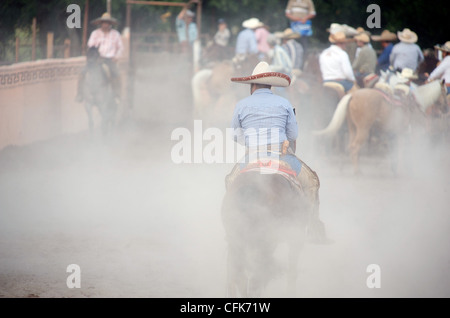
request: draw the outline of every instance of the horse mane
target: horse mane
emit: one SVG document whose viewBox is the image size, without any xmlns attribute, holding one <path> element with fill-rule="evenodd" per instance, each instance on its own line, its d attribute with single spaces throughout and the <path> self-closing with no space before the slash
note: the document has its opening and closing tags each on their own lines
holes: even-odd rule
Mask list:
<svg viewBox="0 0 450 318">
<path fill-rule="evenodd" d="M 424 112 L 426 111 L 428 107 L 432 105 L 437 101 L 441 94 L 441 85 L 439 81 L 433 81 L 427 84 L 419 86 L 416 90 L 412 91 L 412 93 L 416 100 L 419 105 L 420 109 Z"/>
</svg>

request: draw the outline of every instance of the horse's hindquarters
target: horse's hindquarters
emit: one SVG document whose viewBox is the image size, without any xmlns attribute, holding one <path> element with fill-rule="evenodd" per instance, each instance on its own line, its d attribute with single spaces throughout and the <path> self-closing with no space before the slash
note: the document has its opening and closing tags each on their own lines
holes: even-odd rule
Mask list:
<svg viewBox="0 0 450 318">
<path fill-rule="evenodd" d="M 258 296 L 262 290 L 275 276 L 279 274 L 274 253 L 280 243 L 288 243 L 291 250 L 295 250 L 294 255 L 297 255 L 305 239 L 307 216 L 306 207 L 302 198 L 284 177 L 276 174 L 265 175 L 258 173 L 247 172 L 239 176 L 230 187 L 225 196 L 222 207 L 222 218 L 228 245 L 228 289 L 233 290 L 237 289 L 242 297 Z"/>
</svg>

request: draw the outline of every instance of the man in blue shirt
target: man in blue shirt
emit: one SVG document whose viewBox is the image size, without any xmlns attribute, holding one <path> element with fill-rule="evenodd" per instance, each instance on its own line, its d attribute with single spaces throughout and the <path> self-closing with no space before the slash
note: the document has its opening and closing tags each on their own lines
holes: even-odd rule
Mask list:
<svg viewBox="0 0 450 318">
<path fill-rule="evenodd" d="M 192 20 L 196 14 L 187 8 L 193 3 L 198 3 L 198 0 L 190 0 L 183 8 L 181 12 L 177 16 L 175 24 L 179 42 L 181 45 L 181 49 L 183 53 L 189 52 L 189 48 L 193 45 L 194 41 L 197 40 L 198 34 L 196 23 Z"/>
<path fill-rule="evenodd" d="M 319 218 L 319 197 L 318 192 L 320 185 L 318 175 L 295 155 L 296 141 L 298 134 L 298 126 L 293 107 L 287 99 L 274 94 L 271 90 L 272 86 L 277 87 L 286 87 L 290 85 L 290 77 L 285 74 L 273 71 L 267 62 L 260 62 L 255 68 L 251 76 L 235 78 L 230 79 L 238 83 L 250 84 L 251 95 L 239 101 L 235 108 L 231 125 L 234 130 L 234 136 L 236 141 L 245 145 L 248 150 L 248 157 L 253 152 L 257 152 L 276 149 L 281 150 L 289 141 L 289 148 L 287 152 L 281 151 L 280 160 L 287 163 L 297 173 L 297 179 L 310 203 L 312 217 L 309 226 L 309 233 L 318 244 L 327 242 L 324 225 Z M 248 160 L 233 169 L 232 173 L 235 177 L 239 170 L 237 167 L 244 167 Z M 274 152 L 268 151 L 267 156 L 274 156 Z"/>
<path fill-rule="evenodd" d="M 252 18 L 244 21 L 241 25 L 245 28 L 238 34 L 236 41 L 235 54 L 234 60 L 237 64 L 247 59 L 251 55 L 258 55 L 258 47 L 257 40 L 255 35 L 255 31 L 260 25 L 261 27 L 261 22 L 256 18 Z"/>
<path fill-rule="evenodd" d="M 396 34 L 391 32 L 388 30 L 384 30 L 381 34 L 381 35 L 376 36 L 378 35 L 371 36 L 372 40 L 380 43 L 383 49 L 377 60 L 377 73 L 379 74 L 381 70 L 386 71 L 387 71 L 390 65 L 390 61 L 389 58 L 393 47 L 393 43 L 397 38 Z"/>
<path fill-rule="evenodd" d="M 418 67 L 421 62 L 423 62 L 424 58 L 421 48 L 416 44 L 418 37 L 416 33 L 407 28 L 402 31 L 398 31 L 397 35 L 400 41 L 400 43 L 395 44 L 392 49 L 390 56 L 390 63 L 395 71 L 401 72 L 405 68 L 412 69 L 415 73 Z"/>
</svg>

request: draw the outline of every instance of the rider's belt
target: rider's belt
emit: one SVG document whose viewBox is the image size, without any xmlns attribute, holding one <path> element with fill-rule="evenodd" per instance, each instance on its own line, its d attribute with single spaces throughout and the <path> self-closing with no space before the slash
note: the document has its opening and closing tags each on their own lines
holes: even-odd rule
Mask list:
<svg viewBox="0 0 450 318">
<path fill-rule="evenodd" d="M 260 152 L 265 151 L 270 152 L 274 151 L 275 152 L 282 152 L 282 143 L 278 144 L 274 144 L 260 145 L 256 147 L 247 147 L 246 150 L 247 154 L 249 152 Z"/>
</svg>

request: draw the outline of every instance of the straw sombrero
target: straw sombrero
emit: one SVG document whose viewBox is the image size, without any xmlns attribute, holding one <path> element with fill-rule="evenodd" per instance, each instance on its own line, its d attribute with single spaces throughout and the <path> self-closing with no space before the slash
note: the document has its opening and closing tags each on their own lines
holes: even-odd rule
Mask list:
<svg viewBox="0 0 450 318">
<path fill-rule="evenodd" d="M 334 43 L 344 43 L 348 42 L 348 39 L 346 37 L 345 33 L 341 31 L 338 31 L 338 32 L 330 34 L 329 38 L 329 42 Z"/>
<path fill-rule="evenodd" d="M 417 34 L 409 29 L 410 28 L 405 28 L 402 32 L 398 31 L 397 34 L 398 37 L 401 42 L 409 43 L 413 43 L 417 42 L 418 38 Z"/>
<path fill-rule="evenodd" d="M 389 31 L 390 30 L 385 30 L 380 34 L 382 35 L 375 35 L 371 36 L 372 40 L 375 41 L 379 42 L 380 41 L 384 41 L 391 42 L 397 40 L 397 36 L 396 34 Z"/>
<path fill-rule="evenodd" d="M 279 72 L 273 72 L 267 62 L 262 61 L 257 64 L 253 71 L 251 76 L 243 77 L 239 77 L 231 78 L 232 83 L 233 82 L 247 84 L 259 84 L 268 85 L 276 87 L 289 87 L 291 80 L 289 76 Z"/>
<path fill-rule="evenodd" d="M 116 24 L 118 23 L 117 19 L 113 18 L 108 12 L 105 12 L 101 17 L 96 19 L 92 21 L 92 24 L 99 24 L 103 22 L 108 22 L 112 24 Z"/>
<path fill-rule="evenodd" d="M 368 35 L 369 37 L 371 34 L 371 32 L 366 30 L 363 29 L 365 28 L 359 27 L 356 28 L 357 35 L 362 34 L 360 33 L 364 33 Z"/>
<path fill-rule="evenodd" d="M 434 48 L 445 52 L 450 52 L 450 41 L 447 41 L 446 43 L 442 45 L 438 45 L 434 46 Z"/>
<path fill-rule="evenodd" d="M 302 36 L 298 33 L 292 32 L 294 31 L 290 28 L 285 29 L 279 36 L 282 39 L 297 39 L 301 37 Z"/>
<path fill-rule="evenodd" d="M 368 35 L 366 34 L 368 33 L 361 33 L 355 36 L 354 37 L 355 40 L 364 42 L 365 43 L 369 43 L 370 41 L 370 39 Z"/>
<path fill-rule="evenodd" d="M 267 37 L 266 41 L 269 46 L 276 46 L 277 44 L 281 44 L 279 43 L 280 39 L 276 34 L 272 33 L 270 33 Z"/>
<path fill-rule="evenodd" d="M 242 26 L 245 28 L 251 29 L 255 29 L 264 25 L 258 18 L 251 18 L 246 20 L 242 23 Z"/>
</svg>

